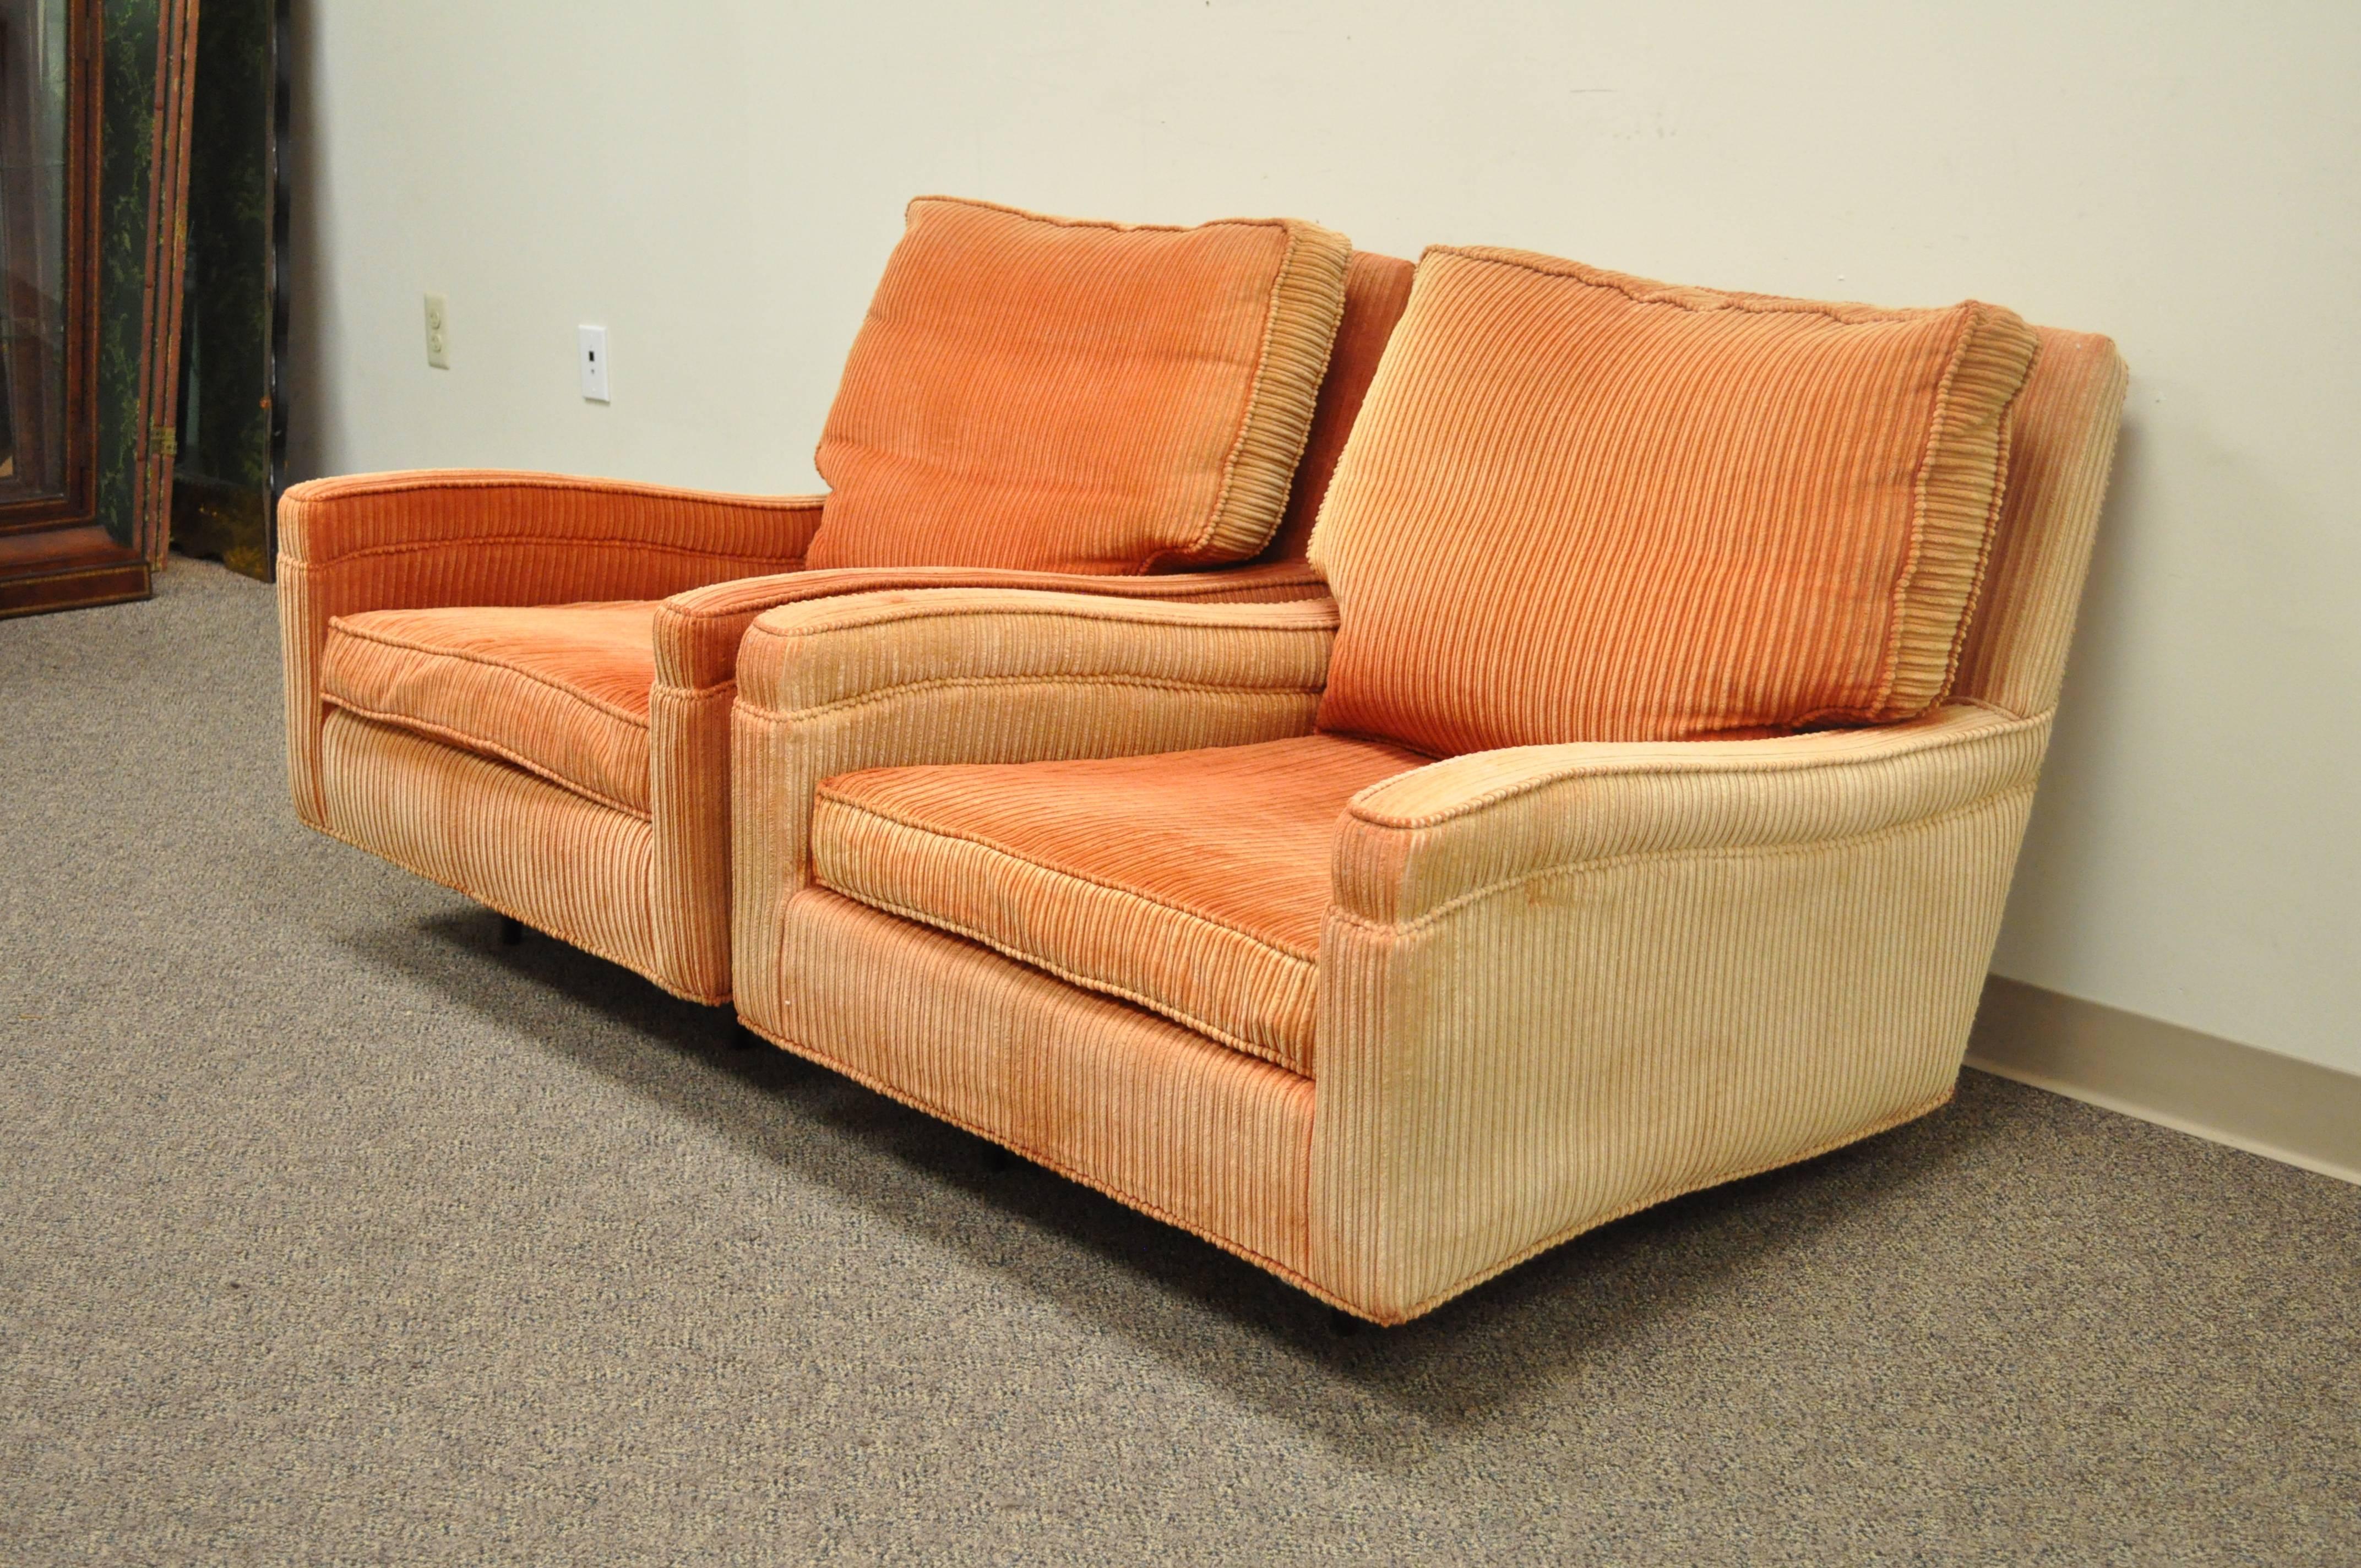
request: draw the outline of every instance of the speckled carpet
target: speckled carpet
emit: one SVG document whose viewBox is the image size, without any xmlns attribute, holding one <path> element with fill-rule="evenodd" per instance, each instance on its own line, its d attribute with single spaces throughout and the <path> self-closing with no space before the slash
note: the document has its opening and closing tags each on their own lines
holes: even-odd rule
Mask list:
<svg viewBox="0 0 2361 1568">
<path fill-rule="evenodd" d="M 0 1558 L 9 1563 L 2361 1563 L 2361 1190 L 1971 1072 L 1946 1113 L 1812 1164 L 1670 1204 L 1567 1245 L 1403 1330 L 1332 1338 L 1323 1308 L 1229 1256 L 1032 1167 L 994 1171 L 982 1144 L 813 1068 L 726 1047 L 725 1020 L 544 938 L 503 949 L 489 913 L 294 825 L 281 783 L 277 640 L 268 588 L 177 561 L 153 603 L 0 623 Z"/>
</svg>

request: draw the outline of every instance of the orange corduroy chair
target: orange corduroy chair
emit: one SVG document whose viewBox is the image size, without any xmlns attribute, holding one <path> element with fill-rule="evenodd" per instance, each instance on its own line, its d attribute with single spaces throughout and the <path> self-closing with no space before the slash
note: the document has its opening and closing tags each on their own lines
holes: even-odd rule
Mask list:
<svg viewBox="0 0 2361 1568">
<path fill-rule="evenodd" d="M 356 476 L 294 486 L 281 502 L 279 583 L 291 793 L 301 820 L 705 1003 L 729 1000 L 728 724 L 739 638 L 757 613 L 779 604 L 903 586 L 1037 584 L 1129 600 L 1288 600 L 1323 592 L 1302 555 L 1320 497 L 1409 288 L 1409 262 L 1348 251 L 1342 237 L 1296 221 L 1241 220 L 1180 229 L 1051 219 L 983 203 L 928 197 L 917 201 L 848 364 L 819 452 L 829 494 L 767 499 L 528 473 L 459 471 Z"/>
<path fill-rule="evenodd" d="M 1334 599 L 1218 606 L 972 589 L 849 596 L 766 611 L 741 649 L 733 731 L 737 1008 L 757 1033 L 1210 1239 L 1361 1318 L 1400 1322 L 1566 1237 L 1673 1195 L 1809 1157 L 1932 1110 L 1952 1093 L 2048 732 L 2126 382 L 2113 345 L 1980 305 L 1902 313 L 1668 287 L 1520 252 L 1430 250 L 1326 498 L 1312 549 Z"/>
</svg>

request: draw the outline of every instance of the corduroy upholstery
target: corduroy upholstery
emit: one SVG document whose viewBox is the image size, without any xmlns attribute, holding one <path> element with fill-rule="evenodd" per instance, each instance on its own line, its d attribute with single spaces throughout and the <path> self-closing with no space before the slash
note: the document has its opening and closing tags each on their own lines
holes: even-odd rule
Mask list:
<svg viewBox="0 0 2361 1568">
<path fill-rule="evenodd" d="M 1905 313 L 1669 287 L 1520 252 L 1434 248 L 1422 262 L 1394 351 L 1374 383 L 1311 547 L 1346 613 L 1322 725 L 1396 739 L 1433 753 L 1573 740 L 1631 740 L 1776 733 L 1813 724 L 1892 720 L 1924 712 L 1948 690 L 1964 618 L 1981 579 L 2004 470 L 2006 414 L 2033 357 L 2036 334 L 2012 313 L 1985 304 Z"/>
<path fill-rule="evenodd" d="M 1565 740 L 1470 751 L 1379 775 L 1346 798 L 1319 850 L 1324 904 L 1312 967 L 1312 1050 L 1250 1056 L 1239 1021 L 1284 1014 L 1289 970 L 1268 963 L 1268 998 L 1240 1005 L 1216 977 L 1247 968 L 1193 935 L 1211 927 L 1301 939 L 1312 856 L 1299 839 L 1325 786 L 1289 777 L 1317 747 L 1356 602 L 1135 606 L 1040 594 L 912 593 L 785 607 L 759 617 L 747 636 L 731 730 L 739 1012 L 756 1031 L 1201 1234 L 1358 1315 L 1400 1322 L 1564 1238 L 1677 1193 L 1813 1155 L 1929 1111 L 1951 1093 L 2037 773 L 2124 398 L 2124 367 L 2105 339 L 2044 330 L 2021 396 L 2007 407 L 2007 478 L 1984 587 L 1958 652 L 1950 700 L 1897 723 L 1735 740 Z M 1191 844 L 1173 801 L 1205 765 L 1173 752 L 1239 747 L 1208 832 L 1239 834 L 1237 801 L 1271 794 L 1270 863 L 1181 867 Z M 1370 400 L 1419 356 L 1413 308 Z M 1447 400 L 1450 386 L 1393 385 L 1403 407 Z M 1460 470 L 1471 489 L 1520 477 Z"/>
<path fill-rule="evenodd" d="M 1343 236 L 1298 220 L 1227 220 L 1184 228 L 1074 221 L 939 197 L 917 199 L 851 354 L 816 459 L 831 492 L 808 558 L 815 568 L 958 564 L 1055 572 L 1129 573 L 1244 560 L 1267 546 L 1285 508 L 1344 306 L 1349 246 Z"/>
<path fill-rule="evenodd" d="M 322 699 L 335 707 L 514 763 L 599 803 L 643 817 L 650 811 L 649 710 L 654 674 L 653 600 L 546 607 L 388 609 L 339 618 L 332 621 L 322 664 Z"/>
<path fill-rule="evenodd" d="M 1332 347 L 1329 370 L 1323 382 L 1302 461 L 1279 528 L 1258 563 L 1304 562 L 1317 517 L 1349 436 L 1393 332 L 1406 308 L 1415 271 L 1406 259 L 1356 250 L 1348 263 L 1343 314 Z"/>
<path fill-rule="evenodd" d="M 1329 900 L 1329 861 L 1337 823 L 1348 800 L 1366 786 L 1421 766 L 1428 759 L 1378 742 L 1320 734 L 1249 745 L 1114 759 L 1086 759 L 1009 766 L 902 767 L 851 773 L 823 784 L 812 822 L 814 872 L 819 883 L 872 905 L 963 935 L 1053 973 L 1138 1003 L 1234 1047 L 1309 1076 L 1312 1069 L 1315 961 Z"/>
<path fill-rule="evenodd" d="M 1301 599 L 1325 591 L 1301 557 L 1304 533 L 1408 291 L 1409 262 L 1356 255 L 1346 270 L 1336 363 L 1320 389 L 1290 505 L 1290 524 L 1255 564 L 1215 572 L 1125 576 L 1052 576 L 961 565 L 818 571 L 803 569 L 825 499 L 726 497 L 609 481 L 491 471 L 362 476 L 294 486 L 282 500 L 280 590 L 291 790 L 301 819 L 705 1003 L 728 1001 L 730 989 L 730 719 L 740 638 L 770 607 L 894 588 L 1027 586 L 1124 598 L 1217 602 Z"/>
</svg>

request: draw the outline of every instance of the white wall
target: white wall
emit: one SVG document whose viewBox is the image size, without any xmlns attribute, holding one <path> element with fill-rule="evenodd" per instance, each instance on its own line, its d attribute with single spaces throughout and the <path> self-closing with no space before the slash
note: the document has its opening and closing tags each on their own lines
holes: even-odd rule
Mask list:
<svg viewBox="0 0 2361 1568">
<path fill-rule="evenodd" d="M 762 491 L 814 488 L 809 455 L 843 355 L 910 193 L 950 191 L 1061 212 L 1170 222 L 1268 212 L 1310 215 L 1398 255 L 1434 241 L 1514 244 L 1675 280 L 1905 304 L 1989 297 L 2038 320 L 2113 334 L 2136 371 L 2124 450 L 2060 727 L 1997 964 L 2014 978 L 2361 1072 L 2361 8 L 2346 4 L 1654 5 L 1172 0 L 1156 4 L 780 4 L 775 0 L 310 0 L 301 8 L 294 424 L 298 474 L 430 465 L 524 465 Z M 574 325 L 610 328 L 615 403 L 587 405 L 574 390 Z M 420 294 L 450 295 L 453 369 L 424 367 Z"/>
</svg>

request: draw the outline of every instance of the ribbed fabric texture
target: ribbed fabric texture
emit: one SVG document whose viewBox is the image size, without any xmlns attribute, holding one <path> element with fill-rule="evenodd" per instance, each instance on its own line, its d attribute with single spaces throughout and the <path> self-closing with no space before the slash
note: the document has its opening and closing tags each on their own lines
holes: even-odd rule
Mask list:
<svg viewBox="0 0 2361 1568">
<path fill-rule="evenodd" d="M 1257 744 L 1137 757 L 987 766 L 899 767 L 843 774 L 822 783 L 811 828 L 814 868 L 818 883 L 873 906 L 976 940 L 1064 979 L 1141 1004 L 1222 1042 L 1309 1076 L 1313 1070 L 1316 957 L 1330 895 L 1330 852 L 1345 804 L 1363 787 L 1422 765 L 1426 759 L 1375 742 L 1314 735 Z"/>
<path fill-rule="evenodd" d="M 1620 761 L 1618 747 L 1567 747 L 1554 780 L 1531 774 L 1505 791 L 1481 770 L 1441 784 L 1416 774 L 1368 792 L 1337 840 L 1338 894 L 1322 952 L 1319 1097 L 1314 1135 L 1313 1274 L 1361 1311 L 1385 1321 L 1413 1316 L 1538 1250 L 1636 1208 L 1861 1137 L 1940 1103 L 1956 1078 L 2048 726 L 1969 710 L 1938 724 L 1686 749 L 1686 754 Z"/>
<path fill-rule="evenodd" d="M 831 492 L 808 561 L 816 568 L 959 564 L 1058 572 L 1119 573 L 1247 559 L 1268 543 L 1285 509 L 1344 304 L 1349 246 L 1343 236 L 1297 219 L 1229 220 L 1180 229 L 1062 219 L 933 196 L 916 200 L 852 349 L 816 457 Z"/>
<path fill-rule="evenodd" d="M 913 568 L 807 572 L 743 580 L 675 596 L 657 609 L 654 629 L 656 678 L 650 710 L 651 796 L 656 832 L 655 924 L 671 988 L 720 1001 L 729 997 L 730 983 L 730 719 L 739 645 L 752 622 L 767 609 L 808 600 L 881 591 L 963 587 L 1057 588 L 1116 598 L 1191 602 L 1273 602 L 1324 598 L 1324 585 L 1301 562 L 1205 573 L 1133 577 L 1065 576 L 972 568 Z"/>
<path fill-rule="evenodd" d="M 748 634 L 739 667 L 740 695 L 731 723 L 732 852 L 737 999 L 741 1016 L 783 1041 L 801 1040 L 796 1001 L 775 961 L 786 900 L 813 884 L 811 820 L 822 780 L 872 767 L 1124 756 L 1246 744 L 1309 733 L 1334 628 L 1334 608 L 1326 600 L 1242 605 L 1173 605 L 1058 595 L 955 590 L 921 596 L 873 595 L 789 605 L 765 614 Z"/>
<path fill-rule="evenodd" d="M 1074 987 L 975 946 L 816 890 L 803 891 L 783 906 L 776 964 L 794 1005 L 792 1027 L 749 1020 L 775 1040 L 901 1100 L 983 1135 L 1291 1278 L 1301 1278 L 1305 1255 L 1312 1086 L 1305 1080 L 1205 1039 L 1166 1020 Z"/>
<path fill-rule="evenodd" d="M 1263 602 L 1327 598 L 1325 586 L 1305 563 L 1299 561 L 1244 565 L 1217 571 L 1139 576 L 1101 576 L 957 566 L 815 570 L 741 580 L 672 596 L 657 611 L 656 656 L 659 684 L 702 690 L 731 680 L 743 632 L 764 611 L 788 604 L 876 592 L 951 588 L 1028 590 L 1181 602 Z"/>
<path fill-rule="evenodd" d="M 2113 344 L 2103 336 L 2044 328 L 2035 367 L 2012 412 L 2010 466 L 2002 523 L 1954 685 L 1955 695 L 2025 715 L 2048 712 L 2056 704 L 2116 442 L 2129 373 Z"/>
<path fill-rule="evenodd" d="M 794 568 L 820 521 L 820 498 L 713 495 L 622 482 L 501 470 L 357 476 L 295 485 L 280 499 L 278 590 L 287 710 L 291 791 L 299 818 L 317 828 L 327 826 L 320 776 L 321 663 L 333 620 L 367 611 L 446 606 L 523 606 L 661 598 L 701 585 Z"/>
<path fill-rule="evenodd" d="M 1258 560 L 1265 562 L 1304 561 L 1312 530 L 1340 458 L 1393 330 L 1407 304 L 1414 274 L 1412 263 L 1397 258 L 1357 250 L 1352 254 L 1346 274 L 1344 306 L 1303 455 L 1290 488 L 1287 509 L 1279 529 Z"/>
<path fill-rule="evenodd" d="M 1324 587 L 1302 562 L 1147 577 L 1048 576 L 987 569 L 907 568 L 888 572 L 748 572 L 795 565 L 819 521 L 820 498 L 738 498 L 544 475 L 465 472 L 367 476 L 299 485 L 284 498 L 279 587 L 287 686 L 291 784 L 301 818 L 352 842 L 438 878 L 545 931 L 604 929 L 598 950 L 689 1000 L 720 1003 L 730 997 L 730 717 L 738 641 L 762 609 L 803 599 L 892 588 L 1021 586 L 1189 602 L 1324 599 Z M 346 770 L 340 801 L 329 801 L 320 773 L 321 726 L 337 705 L 522 769 L 653 825 L 651 864 L 621 876 L 612 857 L 569 860 L 587 880 L 569 886 L 544 874 L 533 844 L 496 865 L 479 839 L 464 854 L 437 856 L 372 835 L 406 808 L 365 792 L 410 787 L 404 769 Z M 549 602 L 618 592 L 673 596 L 588 606 Z M 583 917 L 582 899 L 625 901 L 596 921 Z M 770 540 L 780 555 L 732 555 Z M 342 622 L 341 651 L 331 660 L 332 628 Z"/>
<path fill-rule="evenodd" d="M 659 685 L 652 694 L 650 715 L 650 790 L 653 853 L 649 889 L 660 974 L 651 975 L 675 993 L 718 1004 L 730 998 L 732 968 L 730 943 L 730 722 L 736 687 L 727 684 L 696 692 Z"/>
<path fill-rule="evenodd" d="M 523 725 L 544 772 L 581 773 L 570 789 L 469 751 L 335 713 L 324 690 L 331 624 L 369 613 L 464 605 L 454 622 L 507 616 L 509 608 L 623 600 L 646 601 L 614 612 L 647 625 L 657 599 L 683 589 L 796 566 L 821 517 L 818 497 L 741 498 L 550 475 L 474 471 L 356 477 L 296 485 L 281 499 L 278 587 L 286 685 L 291 790 L 301 819 L 632 969 L 675 993 L 708 1003 L 728 999 L 726 779 L 700 786 L 649 761 L 643 731 L 541 685 L 553 711 L 574 707 L 576 738 L 613 719 L 592 766 L 552 768 L 546 746 L 566 725 Z M 346 765 L 329 776 L 323 748 L 331 718 L 348 725 Z M 477 753 L 500 741 L 471 707 L 460 725 Z M 703 716 L 709 751 L 725 746 L 728 696 L 718 715 Z M 513 720 L 530 717 L 533 702 L 492 701 L 486 711 Z M 642 724 L 659 730 L 668 718 L 640 697 Z M 620 708 L 632 706 L 631 692 L 609 681 L 600 689 Z M 582 784 L 637 810 L 599 805 L 579 792 Z M 667 801 L 681 804 L 653 833 L 643 812 L 664 813 Z M 642 749 L 636 774 L 620 759 L 635 742 Z"/>
<path fill-rule="evenodd" d="M 1326 499 L 1311 552 L 1342 605 L 1342 630 L 1322 727 L 1389 738 L 1435 754 L 1560 740 L 1690 739 L 1909 717 L 1942 696 L 1981 575 L 2002 486 L 2006 411 L 2033 360 L 2035 334 L 2009 312 L 1972 302 L 1943 311 L 1901 312 L 1667 287 L 1523 252 L 1432 248 Z"/>
<path fill-rule="evenodd" d="M 653 838 L 647 820 L 607 807 L 495 760 L 464 751 L 409 730 L 331 711 L 323 728 L 323 762 L 331 834 L 584 949 L 643 973 L 662 973 L 647 891 L 652 870 Z"/>
<path fill-rule="evenodd" d="M 828 874 L 848 883 L 902 860 L 913 905 L 963 906 L 965 916 L 1146 973 L 1171 941 L 1161 915 L 1094 951 L 1093 911 L 1111 893 L 1185 883 L 1166 851 L 1126 837 L 1169 814 L 1157 786 L 1107 803 L 1104 773 L 1016 824 L 1027 851 L 982 873 L 918 862 L 986 836 L 871 829 L 847 811 L 854 795 L 904 789 L 947 820 L 1027 768 L 972 770 L 940 765 L 1126 753 L 1208 744 L 1212 728 L 1285 720 L 1225 686 L 1257 666 L 1317 606 L 1082 610 L 980 593 L 960 605 L 796 606 L 750 637 L 733 733 L 741 1005 L 758 1028 L 902 1096 L 1034 1153 L 1012 1104 L 1081 1131 L 1047 1162 L 1232 1247 L 1321 1296 L 1382 1322 L 1411 1318 L 1554 1242 L 1654 1201 L 1861 1138 L 1940 1104 L 1953 1085 L 2037 770 L 2122 397 L 2122 367 L 2104 341 L 2051 333 L 2013 421 L 2012 483 L 1986 592 L 1960 663 L 1963 702 L 1915 721 L 1759 740 L 1591 741 L 1477 750 L 1390 775 L 1354 793 L 1332 832 L 1328 906 L 1315 964 L 1317 1076 L 1308 1080 L 1229 1050 L 1238 1067 L 1313 1090 L 1309 1171 L 1285 1144 L 1213 1126 L 1135 1070 L 1168 1036 L 1221 1051 L 1216 1036 L 1091 993 L 1031 965 L 812 887 L 816 809 L 830 813 Z M 1263 1215 L 1173 1204 L 1169 1168 L 1186 1160 L 1189 1183 L 1259 1195 Z M 1277 764 L 1208 795 L 1209 822 L 1292 782 Z M 1299 1264 L 1266 1240 L 1271 1220 L 1293 1221 L 1299 1179 L 1309 1234 Z M 1481 597 L 1438 609 L 1438 624 L 1478 636 Z M 1519 569 L 1513 549 L 1478 532 L 1500 582 Z M 1087 1028 L 1110 1055 L 1071 1073 Z M 1928 381 L 1930 410 L 1975 377 Z M 1195 1118 L 1184 1152 L 1156 1119 Z M 1370 399 L 1376 411 L 1400 360 L 1398 344 Z M 1093 694 L 1139 690 L 1117 713 Z M 1395 388 L 1406 406 L 1444 388 Z M 1199 685 L 1170 678 L 1202 659 Z"/>
<path fill-rule="evenodd" d="M 323 660 L 322 698 L 330 704 L 516 764 L 598 802 L 642 816 L 649 813 L 649 706 L 653 673 L 653 602 L 628 601 L 618 604 L 373 611 L 333 620 Z"/>
<path fill-rule="evenodd" d="M 282 499 L 280 591 L 291 789 L 302 819 L 325 828 L 332 812 L 320 773 L 322 724 L 335 704 L 513 765 L 652 823 L 652 862 L 644 879 L 614 881 L 601 871 L 582 887 L 559 888 L 534 875 L 456 884 L 547 930 L 577 920 L 570 902 L 586 895 L 632 900 L 606 924 L 653 934 L 623 960 L 671 992 L 703 1002 L 727 1001 L 730 992 L 730 718 L 739 640 L 763 609 L 802 599 L 891 588 L 1016 586 L 1195 601 L 1324 598 L 1324 585 L 1294 554 L 1224 574 L 1034 576 L 993 567 L 798 572 L 821 518 L 823 497 L 735 497 L 543 474 L 468 470 L 362 476 L 298 485 Z M 1334 237 L 1301 225 L 1285 230 L 1290 255 L 1265 313 L 1281 365 L 1256 387 L 1238 453 L 1249 479 L 1216 509 L 1216 533 L 1267 500 L 1273 440 L 1285 444 L 1300 345 Z M 1351 264 L 1339 292 L 1349 333 L 1334 389 L 1322 380 L 1311 446 L 1290 494 L 1317 499 L 1407 289 L 1407 263 L 1373 257 Z M 368 838 L 397 803 L 346 799 L 346 837 L 409 864 L 417 854 Z M 335 691 L 324 690 L 332 623 L 347 620 Z M 406 773 L 365 771 L 348 775 L 346 788 L 400 787 Z M 369 616 L 432 607 L 432 621 L 398 628 Z M 603 622 L 642 622 L 637 643 L 626 649 Z M 586 609 L 567 600 L 638 600 Z"/>
</svg>

